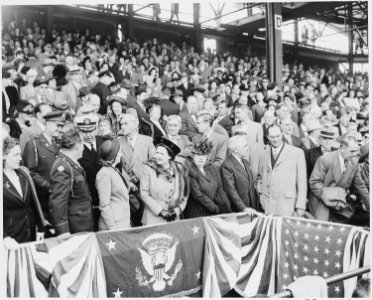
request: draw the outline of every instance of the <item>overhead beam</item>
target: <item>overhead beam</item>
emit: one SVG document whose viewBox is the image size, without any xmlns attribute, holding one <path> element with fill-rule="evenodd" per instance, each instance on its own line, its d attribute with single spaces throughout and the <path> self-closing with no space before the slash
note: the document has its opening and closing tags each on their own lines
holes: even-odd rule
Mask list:
<svg viewBox="0 0 372 300">
<path fill-rule="evenodd" d="M 271 82 L 277 82 L 279 86 L 282 84 L 282 80 L 283 74 L 282 75 L 283 63 L 283 51 L 281 25 L 282 21 L 281 12 L 282 4 L 277 2 L 273 3 L 266 3 L 266 53 L 269 77 Z"/>
</svg>

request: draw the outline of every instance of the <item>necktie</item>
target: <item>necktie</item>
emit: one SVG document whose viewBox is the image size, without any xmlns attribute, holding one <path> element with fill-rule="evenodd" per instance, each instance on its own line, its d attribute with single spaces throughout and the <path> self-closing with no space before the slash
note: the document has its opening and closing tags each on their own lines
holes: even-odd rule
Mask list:
<svg viewBox="0 0 372 300">
<path fill-rule="evenodd" d="M 346 170 L 347 164 L 347 160 L 344 160 L 344 163 L 342 172 L 343 174 Z"/>
<path fill-rule="evenodd" d="M 94 148 L 94 143 L 93 142 L 91 143 L 90 144 L 91 151 L 96 151 L 95 146 Z"/>
<path fill-rule="evenodd" d="M 133 138 L 132 137 L 128 137 L 128 139 L 130 146 L 132 149 L 133 151 L 134 149 Z"/>
<path fill-rule="evenodd" d="M 273 148 L 273 156 L 276 161 L 278 154 L 278 148 Z"/>
</svg>

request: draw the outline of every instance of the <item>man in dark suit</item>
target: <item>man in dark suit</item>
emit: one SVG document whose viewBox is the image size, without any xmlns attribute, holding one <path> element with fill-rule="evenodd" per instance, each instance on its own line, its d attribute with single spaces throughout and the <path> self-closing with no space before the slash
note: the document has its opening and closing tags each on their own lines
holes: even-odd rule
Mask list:
<svg viewBox="0 0 372 300">
<path fill-rule="evenodd" d="M 265 107 L 266 105 L 263 100 L 264 100 L 264 96 L 262 91 L 258 91 L 256 94 L 256 97 L 257 103 L 252 106 L 252 113 L 253 121 L 259 123 L 261 123 L 261 120 L 264 115 L 265 111 L 266 111 Z"/>
<path fill-rule="evenodd" d="M 304 148 L 304 146 L 301 139 L 293 134 L 293 122 L 291 118 L 289 117 L 284 119 L 283 119 L 280 126 L 281 126 L 283 134 L 283 141 L 288 144 L 302 149 Z"/>
<path fill-rule="evenodd" d="M 128 102 L 128 108 L 131 107 L 136 109 L 138 116 L 138 117 L 141 121 L 143 119 L 147 121 L 151 121 L 147 113 L 146 112 L 145 100 L 148 99 L 147 89 L 147 85 L 145 83 L 140 85 L 139 86 L 135 92 L 136 100 L 133 104 Z"/>
<path fill-rule="evenodd" d="M 266 110 L 263 117 L 264 118 L 264 122 L 262 126 L 263 130 L 264 140 L 264 145 L 268 145 L 269 144 L 268 133 L 268 129 L 274 122 L 275 118 L 274 113 L 270 110 Z"/>
<path fill-rule="evenodd" d="M 155 104 L 159 105 L 162 109 L 162 111 L 163 115 L 167 116 L 172 115 L 178 115 L 179 113 L 179 107 L 177 104 L 170 100 L 170 97 L 173 96 L 170 92 L 170 88 L 169 88 L 165 86 L 165 87 L 162 88 L 162 92 L 160 96 L 160 98 L 156 97 L 151 97 L 145 100 L 144 103 L 145 107 L 147 108 L 152 105 Z M 183 93 L 180 91 L 175 91 L 179 93 Z"/>
<path fill-rule="evenodd" d="M 259 202 L 258 197 L 254 188 L 254 179 L 247 160 L 249 157 L 249 147 L 246 138 L 238 135 L 229 139 L 229 156 L 221 166 L 221 178 L 227 195 L 230 200 L 231 206 L 235 212 L 241 212 L 241 211 L 253 213 L 257 210 L 259 210 Z"/>
<path fill-rule="evenodd" d="M 94 229 L 96 232 L 98 229 L 98 221 L 100 216 L 99 203 L 99 198 L 97 190 L 95 184 L 97 174 L 101 167 L 99 163 L 100 156 L 99 155 L 99 149 L 101 145 L 105 140 L 102 136 L 95 135 L 98 120 L 93 116 L 89 115 L 82 115 L 75 118 L 75 122 L 83 139 L 84 149 L 81 157 L 78 161 L 84 170 L 86 175 L 86 179 L 92 200 L 92 209 Z"/>
<path fill-rule="evenodd" d="M 49 215 L 49 210 L 48 201 L 49 199 L 51 186 L 50 181 L 50 171 L 59 153 L 60 145 L 56 140 L 61 134 L 61 130 L 64 125 L 64 119 L 62 116 L 62 112 L 50 112 L 44 116 L 45 122 L 45 130 L 41 134 L 29 139 L 26 143 L 23 154 L 23 161 L 25 166 L 30 170 L 30 174 L 34 182 L 39 200 L 46 220 L 50 220 Z"/>
<path fill-rule="evenodd" d="M 111 82 L 113 81 L 112 77 L 110 77 L 110 75 L 109 71 L 102 71 L 97 75 L 99 76 L 99 80 L 97 84 L 92 88 L 92 93 L 93 93 L 97 94 L 100 98 L 100 107 L 98 113 L 103 115 L 106 114 L 107 110 L 108 103 L 107 99 L 111 94 L 110 88 L 108 87 Z"/>
<path fill-rule="evenodd" d="M 211 151 L 208 156 L 211 163 L 218 167 L 220 167 L 226 157 L 228 145 L 228 137 L 225 138 L 224 136 L 215 132 L 212 127 L 213 123 L 213 117 L 208 113 L 200 113 L 197 118 L 197 126 L 200 133 L 196 135 L 192 138 L 192 142 L 195 144 L 203 140 L 207 140 L 211 142 L 213 147 Z"/>
<path fill-rule="evenodd" d="M 182 127 L 180 133 L 180 134 L 184 134 L 186 135 L 191 139 L 198 134 L 198 129 L 196 123 L 196 116 L 198 108 L 197 99 L 193 96 L 189 96 L 187 99 L 186 104 L 182 103 L 180 106 L 180 115 L 182 119 Z"/>
<path fill-rule="evenodd" d="M 218 109 L 218 115 L 215 121 L 213 122 L 216 122 L 226 130 L 229 136 L 231 136 L 231 131 L 234 124 L 233 120 L 230 118 L 229 109 L 227 106 L 227 102 L 225 101 L 221 101 L 218 105 L 217 111 Z"/>
<path fill-rule="evenodd" d="M 189 83 L 187 75 L 184 71 L 181 75 L 181 81 L 180 85 L 177 86 L 176 89 L 181 90 L 184 96 L 187 97 L 191 95 L 192 94 L 192 90 L 194 87 L 194 85 L 190 83 Z"/>
<path fill-rule="evenodd" d="M 326 126 L 321 129 L 319 137 L 319 142 L 320 146 L 318 147 L 307 150 L 305 150 L 305 157 L 307 166 L 307 170 L 308 180 L 310 177 L 316 162 L 320 156 L 321 156 L 325 153 L 330 152 L 332 151 L 332 147 L 334 143 L 336 136 L 335 132 L 332 127 L 328 127 Z"/>
</svg>

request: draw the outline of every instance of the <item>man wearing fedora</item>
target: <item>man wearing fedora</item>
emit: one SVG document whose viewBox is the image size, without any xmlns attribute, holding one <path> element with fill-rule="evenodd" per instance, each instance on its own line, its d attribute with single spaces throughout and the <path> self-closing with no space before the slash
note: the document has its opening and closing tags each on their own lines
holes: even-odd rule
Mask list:
<svg viewBox="0 0 372 300">
<path fill-rule="evenodd" d="M 54 112 L 50 112 L 43 116 L 45 122 L 43 125 L 43 130 L 41 134 L 31 138 L 26 142 L 23 153 L 23 161 L 25 166 L 29 169 L 35 185 L 37 193 L 45 218 L 49 221 L 49 212 L 48 201 L 51 187 L 50 182 L 50 171 L 58 155 L 60 147 L 59 139 L 61 135 L 61 131 L 65 121 L 61 112 L 56 111 Z"/>
<path fill-rule="evenodd" d="M 323 126 L 319 134 L 319 146 L 311 149 L 305 150 L 305 155 L 307 167 L 307 174 L 309 179 L 310 177 L 316 162 L 320 156 L 321 156 L 325 153 L 335 150 L 333 147 L 336 138 L 336 134 L 334 130 L 331 126 Z"/>
<path fill-rule="evenodd" d="M 349 136 L 344 136 L 337 139 L 340 144 L 340 149 L 323 155 L 318 159 L 315 165 L 309 181 L 310 194 L 309 195 L 309 208 L 310 212 L 316 219 L 326 221 L 346 222 L 351 218 L 355 211 L 355 206 L 358 201 L 364 211 L 369 211 L 369 193 L 361 177 L 357 156 L 359 153 L 359 147 L 355 137 Z M 358 194 L 359 198 L 358 200 L 355 195 L 348 195 L 351 187 Z"/>
<path fill-rule="evenodd" d="M 97 190 L 95 184 L 97 174 L 102 166 L 99 163 L 100 156 L 98 152 L 101 145 L 105 140 L 105 138 L 97 135 L 97 129 L 98 119 L 92 112 L 87 114 L 82 114 L 74 118 L 74 123 L 76 124 L 80 134 L 82 137 L 84 146 L 82 156 L 78 161 L 84 170 L 86 175 L 86 179 L 89 190 L 92 200 L 92 210 L 94 229 L 96 232 L 98 229 L 98 221 L 100 216 L 99 203 L 99 199 Z"/>
</svg>

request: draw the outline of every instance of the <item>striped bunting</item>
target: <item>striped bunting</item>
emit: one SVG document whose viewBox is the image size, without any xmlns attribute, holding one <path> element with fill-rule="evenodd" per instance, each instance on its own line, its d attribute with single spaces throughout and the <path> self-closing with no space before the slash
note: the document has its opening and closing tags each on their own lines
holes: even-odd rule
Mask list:
<svg viewBox="0 0 372 300">
<path fill-rule="evenodd" d="M 7 251 L 7 264 L 6 266 L 8 271 L 7 274 L 7 297 L 20 297 L 24 298 L 35 297 L 48 297 L 48 292 L 40 281 L 38 280 L 35 269 L 33 253 L 35 249 L 35 245 L 31 245 L 27 247 L 22 247 L 15 250 L 11 250 Z"/>
<path fill-rule="evenodd" d="M 251 222 L 241 222 L 239 232 L 242 243 L 242 260 L 237 283 L 234 290 L 243 297 L 251 297 L 257 295 L 266 295 L 275 293 L 275 282 L 276 270 L 278 262 L 278 252 L 277 245 L 280 245 L 280 231 L 282 219 L 274 217 L 261 215 Z"/>
<path fill-rule="evenodd" d="M 209 217 L 203 219 L 206 235 L 204 255 L 203 278 L 203 298 L 219 298 L 221 297 L 234 288 L 238 278 L 238 274 L 241 262 L 241 241 L 239 236 L 237 233 L 239 230 L 239 226 L 236 215 L 228 215 L 230 216 Z"/>
<path fill-rule="evenodd" d="M 94 233 L 80 234 L 74 235 L 64 242 L 60 243 L 49 249 L 49 256 L 52 269 L 52 277 L 49 296 L 66 298 L 69 297 L 86 298 L 95 297 L 107 297 L 105 277 L 104 273 L 102 260 L 97 240 Z M 56 242 L 55 238 L 50 242 Z"/>
<path fill-rule="evenodd" d="M 23 245 L 17 250 L 8 251 L 7 264 L 7 297 L 52 297 L 103 298 L 107 297 L 105 277 L 103 267 L 102 259 L 95 234 L 93 233 L 72 235 L 66 239 L 54 238 L 45 240 L 43 244 L 37 243 L 31 243 Z M 37 251 L 41 249 L 42 247 L 44 251 Z"/>
<path fill-rule="evenodd" d="M 370 236 L 368 232 L 357 227 L 352 227 L 345 243 L 343 262 L 343 273 L 365 266 L 370 265 Z M 344 298 L 350 298 L 355 288 L 357 283 L 358 277 L 354 277 L 343 281 L 344 287 Z M 365 276 L 369 276 L 368 272 Z"/>
</svg>

